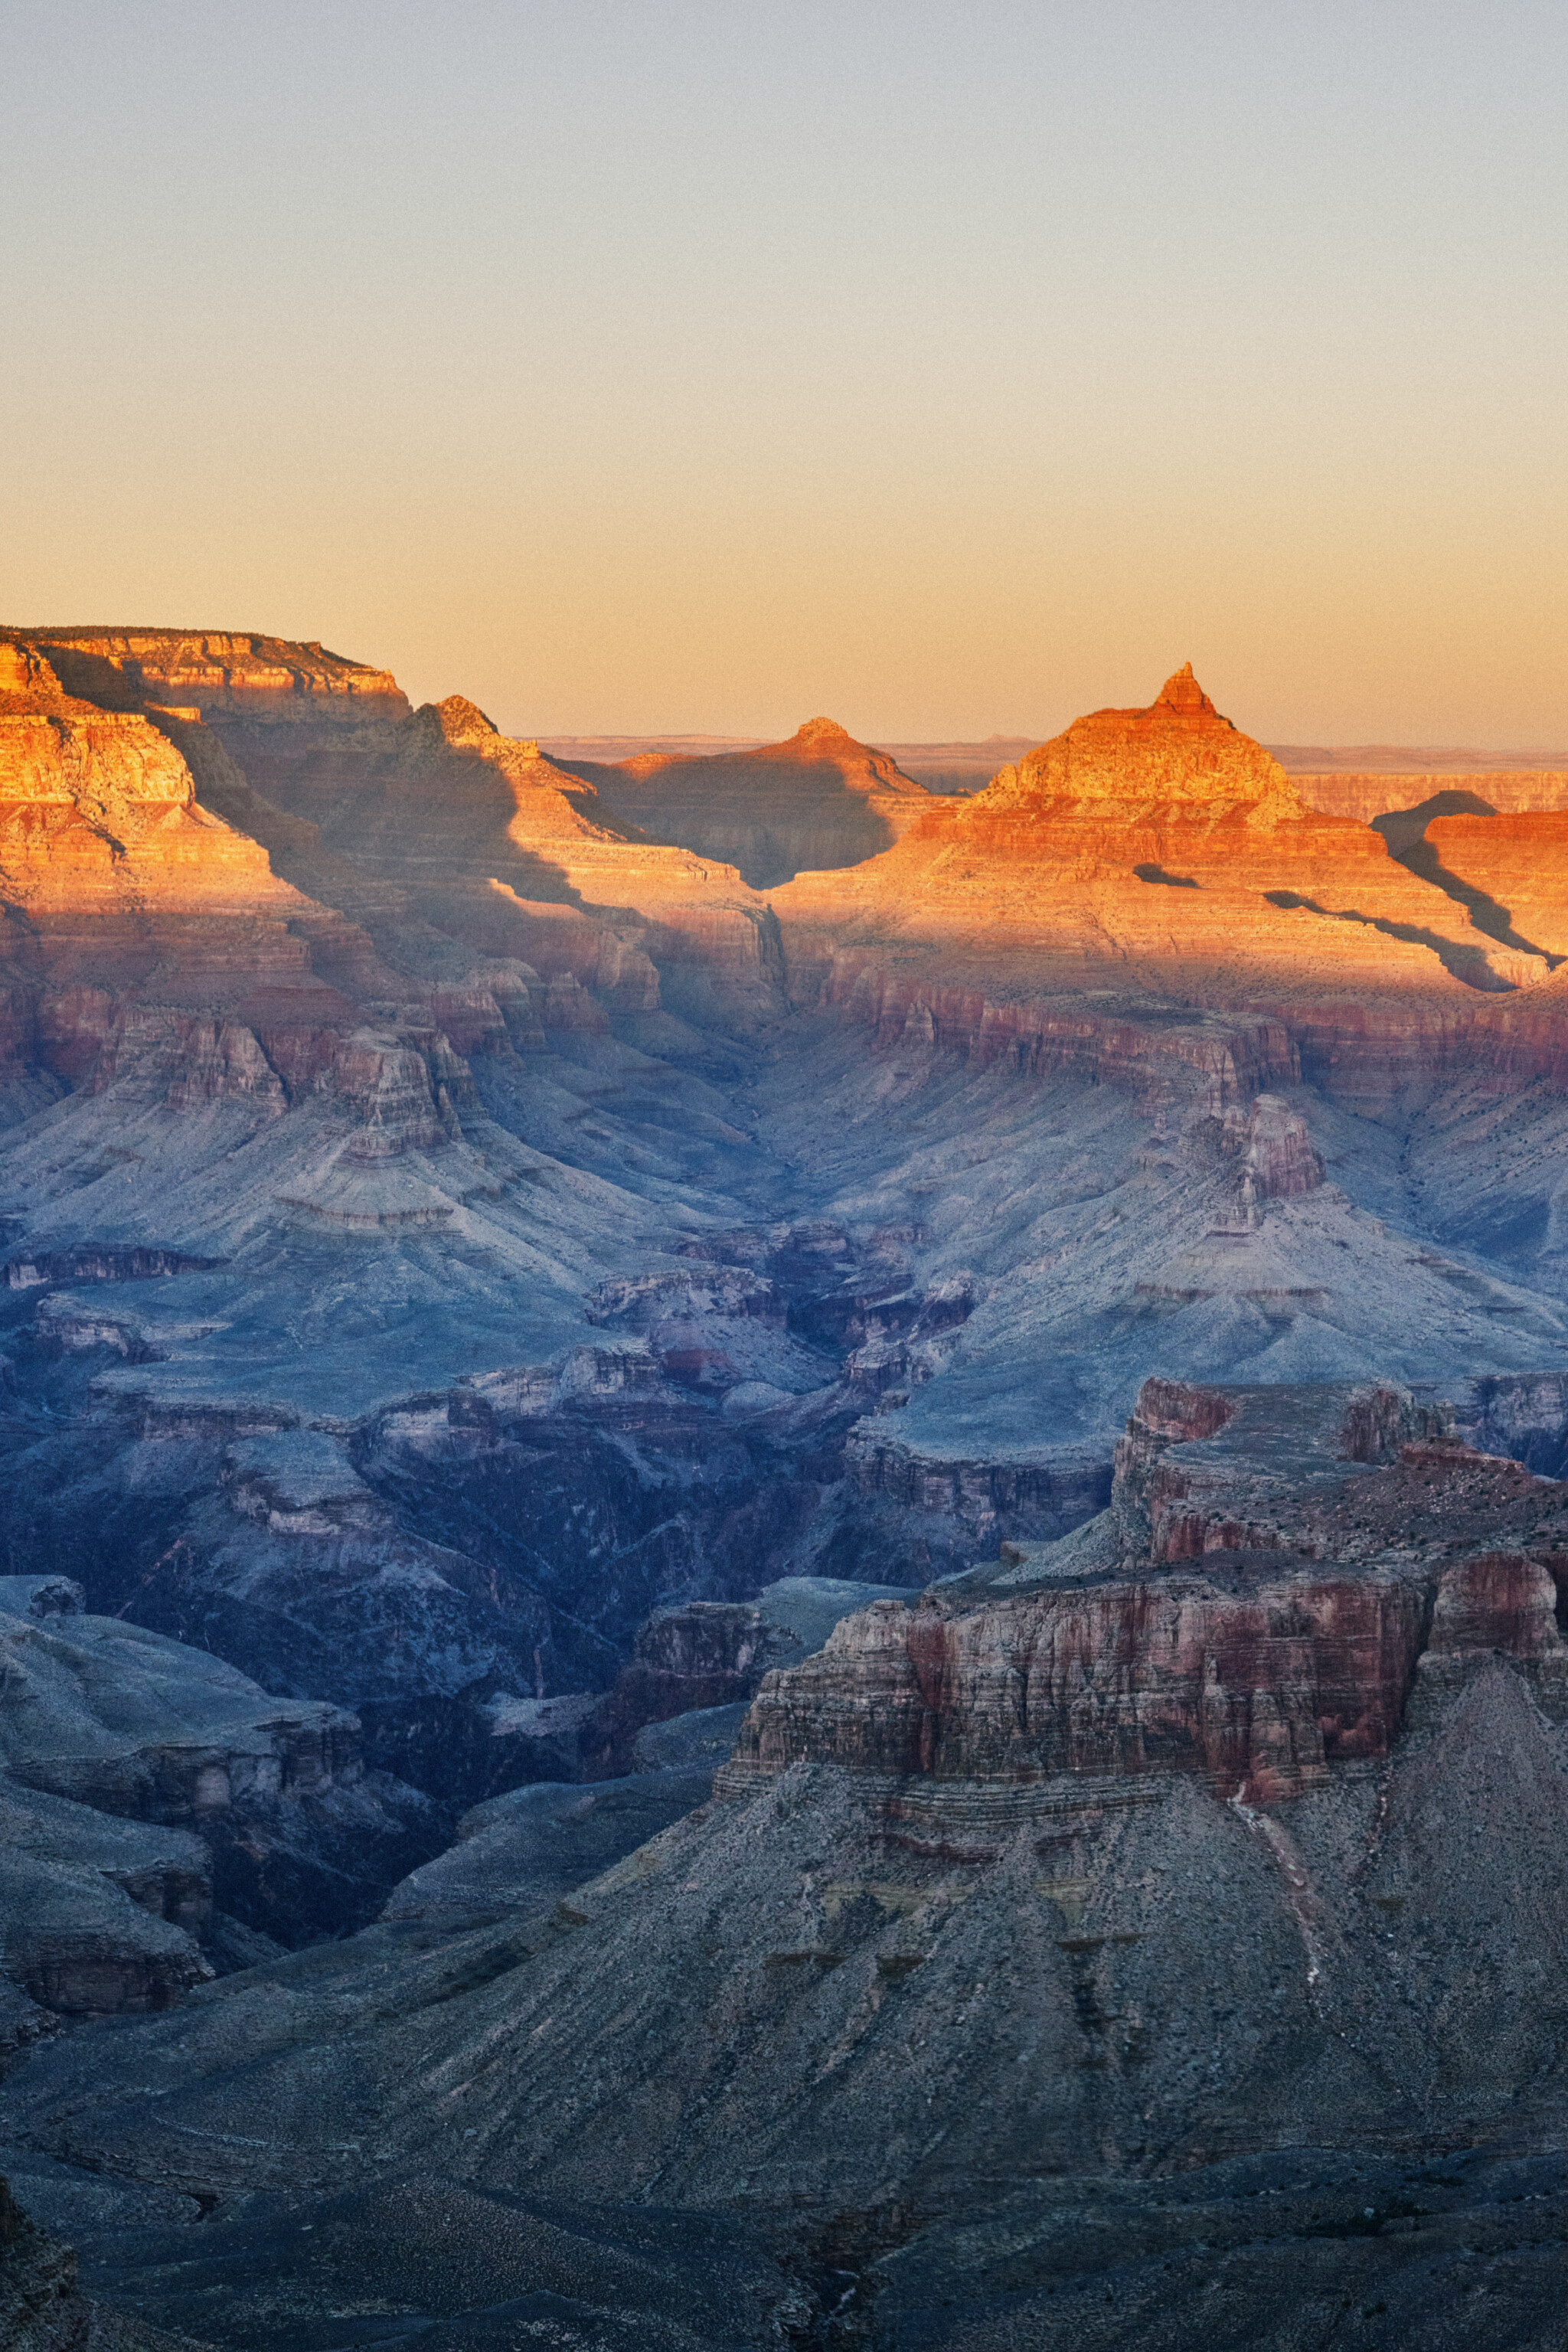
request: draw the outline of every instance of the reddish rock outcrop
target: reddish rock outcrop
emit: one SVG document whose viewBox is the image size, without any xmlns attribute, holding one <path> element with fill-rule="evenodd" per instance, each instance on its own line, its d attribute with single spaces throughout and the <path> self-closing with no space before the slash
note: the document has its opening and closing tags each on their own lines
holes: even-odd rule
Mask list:
<svg viewBox="0 0 1568 2352">
<path fill-rule="evenodd" d="M 633 1658 L 598 1705 L 583 1738 L 584 1752 L 592 1770 L 601 1775 L 631 1769 L 631 1745 L 643 1727 L 697 1710 L 731 1705 L 752 1695 L 768 1645 L 769 1629 L 760 1610 L 749 1603 L 693 1602 L 659 1611 L 638 1631 Z"/>
<path fill-rule="evenodd" d="M 737 1743 L 737 1760 L 776 1771 L 805 1757 L 886 1773 L 976 1781 L 1178 1771 L 1197 1773 L 1226 1795 L 1240 1788 L 1268 1802 L 1321 1783 L 1333 1759 L 1384 1754 L 1398 1728 L 1420 1644 L 1422 1600 L 1394 1573 L 1346 1578 L 1300 1572 L 1249 1581 L 1241 1592 L 1188 1576 L 1109 1583 L 1087 1590 L 1039 1591 L 973 1608 L 932 1590 L 911 1607 L 885 1601 L 837 1630 L 818 1660 L 767 1679 Z"/>
<path fill-rule="evenodd" d="M 1445 1570 L 1438 1584 L 1428 1640 L 1428 1650 L 1436 1656 L 1461 1656 L 1468 1653 L 1495 1651 L 1514 1658 L 1538 1659 L 1560 1655 L 1564 1647 L 1557 1619 L 1558 1582 L 1547 1562 L 1521 1553 L 1486 1552 Z"/>
<path fill-rule="evenodd" d="M 1568 957 L 1568 807 L 1539 809 L 1493 815 L 1458 814 L 1436 816 L 1425 827 L 1426 839 L 1446 873 L 1493 902 L 1516 933 L 1546 953 L 1539 959 L 1521 958 L 1521 970 L 1535 961 L 1539 978 L 1545 979 L 1550 969 L 1545 957 Z"/>
<path fill-rule="evenodd" d="M 1081 719 L 964 802 L 935 802 L 893 848 L 846 876 L 802 876 L 773 895 L 796 1000 L 837 1003 L 876 1028 L 882 1042 L 955 1050 L 983 1061 L 1008 1052 L 1035 1066 L 1155 1072 L 1174 1058 L 1216 1068 L 1215 1102 L 1240 1098 L 1294 1072 L 1369 1102 L 1498 1045 L 1512 1069 L 1558 1067 L 1565 1036 L 1554 1005 L 1525 1029 L 1511 1011 L 1531 959 L 1472 924 L 1469 905 L 1397 860 L 1373 828 L 1320 814 L 1265 751 L 1223 719 L 1186 669 L 1145 710 L 1098 712 Z M 1258 1058 L 1264 1014 L 1277 1021 L 1279 1044 Z M 1229 1064 L 1239 1073 L 1236 1094 L 1226 1093 Z"/>
<path fill-rule="evenodd" d="M 232 801 L 237 822 L 257 822 L 280 866 L 303 890 L 374 927 L 424 917 L 483 956 L 517 960 L 551 981 L 572 979 L 613 1013 L 643 1013 L 660 1007 L 660 972 L 734 1011 L 776 1003 L 782 966 L 772 913 L 731 867 L 650 840 L 607 807 L 590 779 L 544 756 L 535 740 L 506 738 L 474 703 L 456 695 L 403 719 L 354 728 L 240 730 L 217 716 L 259 800 L 250 818 Z M 591 1025 L 597 1016 L 578 1009 L 556 1026 Z"/>
<path fill-rule="evenodd" d="M 72 1085 L 103 1086 L 132 1065 L 166 1088 L 171 1108 L 239 1094 L 271 1110 L 282 1108 L 287 1082 L 267 1051 L 269 1033 L 280 1030 L 284 1050 L 300 1030 L 335 1033 L 351 1009 L 313 967 L 319 950 L 382 992 L 395 984 L 363 935 L 274 875 L 266 849 L 199 805 L 192 770 L 177 747 L 143 710 L 102 708 L 67 692 L 39 648 L 0 641 L 6 691 L 0 691 L 0 897 L 10 911 L 3 972 L 12 1051 Z"/>
<path fill-rule="evenodd" d="M 1321 814 L 1364 824 L 1391 811 L 1413 807 L 1442 791 L 1462 789 L 1479 797 L 1500 811 L 1552 811 L 1568 808 L 1568 769 L 1547 767 L 1538 769 L 1487 767 L 1483 757 L 1471 754 L 1468 763 L 1458 758 L 1452 766 L 1417 770 L 1312 770 L 1284 762 L 1302 797 Z"/>
<path fill-rule="evenodd" d="M 818 1657 L 765 1678 L 739 1738 L 728 1785 L 804 1760 L 837 1762 L 882 1775 L 994 1784 L 1189 1771 L 1220 1790 L 1276 1802 L 1320 1783 L 1335 1761 L 1384 1755 L 1399 1732 L 1419 1664 L 1428 1685 L 1497 1650 L 1530 1670 L 1541 1704 L 1568 1708 L 1568 1660 L 1556 1617 L 1568 1493 L 1441 1435 L 1441 1419 L 1391 1385 L 1224 1390 L 1158 1378 L 1145 1382 L 1116 1459 L 1111 1505 L 1101 1519 L 1052 1548 L 1005 1547 L 1000 1570 L 933 1587 L 910 1603 L 889 1600 L 840 1624 Z"/>
<path fill-rule="evenodd" d="M 1093 712 L 962 801 L 938 800 L 827 721 L 811 721 L 791 742 L 705 759 L 659 754 L 615 765 L 569 767 L 499 731 L 460 695 L 410 715 L 385 675 L 307 647 L 207 633 L 58 632 L 9 642 L 13 685 L 36 700 L 51 648 L 103 725 L 142 729 L 174 784 L 193 772 L 220 814 L 248 834 L 259 891 L 222 946 L 263 991 L 331 984 L 360 1002 L 395 992 L 364 933 L 421 915 L 480 955 L 578 982 L 608 1013 L 653 1012 L 664 1001 L 695 1019 L 775 1012 L 786 983 L 795 1002 L 837 1005 L 905 1055 L 945 1052 L 1170 1090 L 1200 1073 L 1216 1109 L 1304 1076 L 1367 1104 L 1486 1056 L 1509 1083 L 1568 1069 L 1568 1021 L 1542 979 L 1551 961 L 1473 920 L 1466 896 L 1398 860 L 1375 831 L 1318 811 L 1263 749 L 1236 730 L 1184 669 L 1146 709 Z M 765 900 L 725 860 L 742 845 L 770 882 L 807 858 L 858 863 L 797 877 Z M 281 887 L 257 858 L 260 843 L 301 892 L 283 937 L 255 919 Z M 174 853 L 211 872 L 217 841 L 187 851 L 164 829 L 157 888 L 168 900 Z M 26 992 L 13 984 L 0 1023 L 26 1039 L 35 1014 Z M 231 860 L 243 835 L 213 824 L 195 802 L 188 827 L 210 826 Z M 245 1022 L 280 1074 L 263 1018 Z"/>
<path fill-rule="evenodd" d="M 302 644 L 258 634 L 207 630 L 90 628 L 27 631 L 31 642 L 46 646 L 75 691 L 95 698 L 118 679 L 141 701 L 172 708 L 172 713 L 258 730 L 363 725 L 367 720 L 405 718 L 409 706 L 391 674 L 328 652 L 319 644 Z"/>
</svg>

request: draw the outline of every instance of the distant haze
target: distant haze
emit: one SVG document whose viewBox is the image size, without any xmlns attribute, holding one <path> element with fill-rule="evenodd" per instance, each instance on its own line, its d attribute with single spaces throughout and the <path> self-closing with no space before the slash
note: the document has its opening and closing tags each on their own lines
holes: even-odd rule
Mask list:
<svg viewBox="0 0 1568 2352">
<path fill-rule="evenodd" d="M 0 618 L 21 623 L 143 622 L 274 630 L 392 667 L 416 699 L 464 691 L 517 734 L 709 733 L 774 740 L 821 711 L 873 743 L 1045 738 L 1085 709 L 1145 702 L 1184 659 L 1249 734 L 1290 745 L 1568 743 L 1567 143 L 1561 135 L 1568 16 L 1557 3 L 1131 0 L 773 1 L 462 0 L 242 8 L 233 0 L 28 0 L 6 12 L 5 465 L 0 481 Z"/>
<path fill-rule="evenodd" d="M 1344 746 L 1272 744 L 1265 746 L 1288 772 L 1296 774 L 1424 775 L 1442 773 L 1473 775 L 1479 770 L 1494 769 L 1517 773 L 1568 772 L 1568 750 L 1488 751 L 1474 747 L 1364 745 Z M 1034 738 L 993 736 L 983 741 L 913 742 L 885 741 L 876 747 L 890 754 L 908 775 L 942 793 L 966 793 L 981 788 L 1003 765 L 1021 760 L 1034 746 Z M 559 736 L 543 740 L 542 749 L 561 761 L 621 761 L 646 753 L 703 757 L 757 748 L 757 739 L 710 735 Z"/>
</svg>

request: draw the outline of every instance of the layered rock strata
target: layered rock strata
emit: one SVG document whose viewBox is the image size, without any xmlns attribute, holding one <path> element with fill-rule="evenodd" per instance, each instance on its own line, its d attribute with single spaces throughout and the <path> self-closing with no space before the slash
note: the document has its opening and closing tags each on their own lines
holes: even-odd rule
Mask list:
<svg viewBox="0 0 1568 2352">
<path fill-rule="evenodd" d="M 1241 1066 L 1237 1094 L 1300 1071 L 1370 1102 L 1420 1070 L 1447 1067 L 1458 1040 L 1497 1031 L 1513 1067 L 1531 1055 L 1542 1069 L 1560 1066 L 1563 1039 L 1552 1022 L 1524 1033 L 1489 1009 L 1546 968 L 1475 927 L 1469 908 L 1395 860 L 1376 831 L 1316 812 L 1272 758 L 1220 716 L 1187 669 L 1175 674 L 1147 710 L 1091 713 L 963 803 L 938 803 L 886 855 L 840 879 L 799 878 L 773 897 L 796 996 L 845 1006 L 887 1038 L 1045 1066 L 1153 1067 L 1169 1055 L 1212 1062 L 1222 1101 L 1231 1064 Z M 1279 1018 L 1278 1042 L 1259 1055 L 1260 1029 L 1236 1022 L 1243 1008 Z M 1155 996 L 1205 1013 L 1174 1024 Z"/>
<path fill-rule="evenodd" d="M 331 1060 L 336 1035 L 354 1019 L 340 991 L 316 971 L 315 955 L 371 994 L 396 990 L 366 937 L 274 876 L 265 848 L 200 805 L 191 766 L 149 710 L 104 708 L 68 692 L 37 648 L 0 641 L 0 892 L 11 913 L 0 977 L 8 1017 L 3 1043 L 12 1067 L 45 1073 L 55 1087 L 104 1086 L 132 1066 L 157 1071 L 174 1108 L 236 1097 L 269 1115 L 282 1110 L 304 1055 L 313 1074 Z"/>
<path fill-rule="evenodd" d="M 1110 1511 L 1055 1548 L 1012 1549 L 1012 1565 L 878 1605 L 837 1628 L 816 1660 L 766 1679 L 741 1735 L 729 1780 L 822 1760 L 903 1780 L 1050 1788 L 1170 1771 L 1192 1772 L 1221 1793 L 1268 1805 L 1323 1784 L 1333 1764 L 1388 1755 L 1421 1669 L 1440 1679 L 1452 1662 L 1498 1651 L 1517 1661 L 1552 1711 L 1568 1710 L 1568 1657 L 1558 1622 L 1559 1582 L 1568 1585 L 1568 1497 L 1560 1487 L 1445 1438 L 1442 1418 L 1393 1388 L 1229 1391 L 1153 1379 L 1145 1383 L 1117 1458 Z"/>
<path fill-rule="evenodd" d="M 1500 812 L 1556 811 L 1568 805 L 1568 771 L 1560 762 L 1535 768 L 1489 766 L 1484 754 L 1456 755 L 1450 765 L 1377 771 L 1351 767 L 1329 770 L 1300 765 L 1296 759 L 1282 762 L 1306 801 L 1323 814 L 1367 824 L 1391 811 L 1410 807 L 1447 790 L 1463 790 L 1478 796 Z"/>
<path fill-rule="evenodd" d="M 583 1730 L 583 1755 L 595 1775 L 633 1769 L 650 1727 L 721 1712 L 752 1696 L 767 1672 L 816 1651 L 840 1620 L 891 1592 L 876 1585 L 823 1577 L 795 1577 L 768 1584 L 752 1602 L 690 1601 L 657 1610 L 637 1633 L 631 1660 L 599 1702 Z"/>
<path fill-rule="evenodd" d="M 197 2268 L 105 2238 L 119 2285 L 156 2318 L 177 2321 L 265 2200 L 290 2311 L 321 2311 L 345 2274 L 422 2323 L 430 2290 L 387 2268 L 371 2217 L 416 2174 L 516 2215 L 522 2196 L 636 2213 L 659 2200 L 666 2236 L 714 2215 L 768 2218 L 805 2287 L 796 2333 L 847 2313 L 877 2352 L 991 2341 L 1015 2321 L 1037 2341 L 1063 2318 L 1109 2347 L 1097 2313 L 1151 2308 L 1156 2273 L 1224 2292 L 1268 2341 L 1290 2322 L 1283 2280 L 1318 2324 L 1331 2273 L 1300 2257 L 1322 2240 L 1398 2322 L 1371 2343 L 1440 2346 L 1451 2295 L 1480 2275 L 1521 2342 L 1548 2341 L 1562 2283 L 1542 2210 L 1561 2204 L 1563 1866 L 1568 1853 L 1568 1685 L 1553 1596 L 1563 1564 L 1564 1489 L 1454 1442 L 1438 1412 L 1384 1382 L 1263 1391 L 1160 1380 L 1141 1392 L 1108 1512 L 1058 1545 L 1026 1548 L 910 1605 L 882 1595 L 797 1666 L 767 1675 L 718 1797 L 616 1855 L 629 1823 L 647 1824 L 675 1784 L 527 1790 L 479 1810 L 456 1850 L 397 1890 L 389 1920 L 353 1942 L 199 1990 L 175 2015 L 129 2021 L 110 2045 L 49 2047 L 16 2079 L 17 2131 L 92 2178 L 150 2179 L 216 2208 Z M 741 1623 L 687 1613 L 652 1644 L 700 1674 Z M 345 2201 L 337 2236 L 316 2243 L 323 2190 Z M 260 2290 L 231 2289 L 256 2329 Z"/>
<path fill-rule="evenodd" d="M 600 991 L 621 1012 L 657 1011 L 661 996 L 652 950 L 677 986 L 718 987 L 739 1001 L 768 993 L 776 976 L 777 940 L 764 906 L 730 866 L 653 843 L 602 803 L 591 780 L 545 757 L 535 740 L 505 738 L 478 707 L 458 696 L 357 727 L 313 726 L 303 711 L 297 728 L 259 734 L 215 712 L 210 721 L 237 755 L 258 798 L 254 818 L 280 867 L 306 891 L 394 943 L 421 919 L 464 942 L 472 955 L 508 958 Z"/>
<path fill-rule="evenodd" d="M 319 643 L 302 644 L 263 635 L 223 631 L 65 627 L 26 631 L 72 679 L 72 690 L 94 697 L 119 685 L 153 707 L 273 734 L 299 727 L 358 727 L 374 720 L 406 717 L 409 705 L 389 673 L 326 651 Z"/>
<path fill-rule="evenodd" d="M 849 2278 L 922 2227 L 964 2215 L 981 2227 L 1016 2185 L 1092 2178 L 1131 2217 L 1173 2177 L 1206 2182 L 1226 2221 L 1261 2218 L 1220 2168 L 1310 2147 L 1345 2152 L 1348 2168 L 1468 2145 L 1494 2163 L 1554 2144 L 1563 2097 L 1557 2059 L 1568 1791 L 1559 1738 L 1511 1665 L 1490 1656 L 1402 1738 L 1386 1770 L 1341 1772 L 1279 1811 L 1221 1802 L 1189 1772 L 1143 1775 L 1134 1801 L 1031 1810 L 1016 1783 L 997 1784 L 990 1814 L 893 1815 L 869 1774 L 806 1762 L 730 1801 L 701 1808 L 538 1916 L 504 1918 L 442 1944 L 376 1929 L 363 1944 L 201 1991 L 179 2015 L 121 2027 L 107 2060 L 78 2042 L 46 2050 L 17 2080 L 16 2127 L 76 2162 L 237 2201 L 257 2188 L 301 2203 L 430 2170 L 484 2193 L 580 2203 L 651 2192 L 672 2211 L 788 2215 L 808 2246 L 840 2230 Z M 294 2244 L 287 2258 L 304 2285 L 313 2250 Z"/>
</svg>

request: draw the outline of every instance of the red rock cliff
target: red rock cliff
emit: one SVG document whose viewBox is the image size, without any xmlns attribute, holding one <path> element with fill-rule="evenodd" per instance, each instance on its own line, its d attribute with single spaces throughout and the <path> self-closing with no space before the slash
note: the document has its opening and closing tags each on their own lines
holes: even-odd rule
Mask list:
<svg viewBox="0 0 1568 2352">
<path fill-rule="evenodd" d="M 1392 1386 L 1225 1390 L 1154 1379 L 1145 1383 L 1117 1460 L 1111 1509 L 1066 1543 L 1013 1555 L 1014 1566 L 931 1589 L 909 1604 L 888 1600 L 841 1623 L 817 1658 L 765 1678 L 739 1738 L 730 1784 L 808 1759 L 892 1776 L 994 1784 L 1176 1770 L 1268 1803 L 1318 1784 L 1336 1761 L 1383 1756 L 1399 1733 L 1419 1665 L 1442 1676 L 1500 1650 L 1531 1674 L 1542 1704 L 1568 1712 L 1568 1656 L 1556 1617 L 1568 1497 L 1561 1486 L 1434 1435 L 1431 1414 Z"/>
</svg>

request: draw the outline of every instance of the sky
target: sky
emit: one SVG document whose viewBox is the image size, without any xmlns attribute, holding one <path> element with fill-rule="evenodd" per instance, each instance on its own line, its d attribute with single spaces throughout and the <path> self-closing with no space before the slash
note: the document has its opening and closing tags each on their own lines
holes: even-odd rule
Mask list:
<svg viewBox="0 0 1568 2352">
<path fill-rule="evenodd" d="M 1568 12 L 1561 2 L 1078 0 L 0 0 L 0 618 L 21 624 L 132 622 L 268 630 L 390 667 L 416 700 L 462 690 L 515 733 L 718 730 L 770 738 L 822 711 L 871 740 L 1050 733 L 1083 709 L 1146 702 L 1183 659 L 1247 731 L 1276 741 L 1568 746 Z"/>
</svg>

